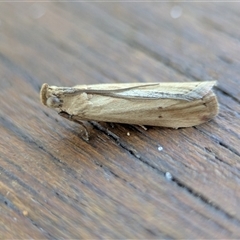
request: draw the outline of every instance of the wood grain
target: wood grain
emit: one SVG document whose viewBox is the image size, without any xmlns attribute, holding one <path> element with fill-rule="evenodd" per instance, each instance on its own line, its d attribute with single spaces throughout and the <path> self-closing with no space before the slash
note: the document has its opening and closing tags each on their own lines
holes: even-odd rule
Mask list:
<svg viewBox="0 0 240 240">
<path fill-rule="evenodd" d="M 91 239 L 95 238 L 176 239 L 184 238 L 193 239 L 236 239 L 240 237 L 240 149 L 240 115 L 239 68 L 239 3 L 43 3 L 0 3 L 0 103 L 0 239 L 46 238 L 50 239 L 59 238 Z M 66 86 L 81 84 L 167 81 L 174 82 L 211 80 L 218 79 L 218 85 L 215 90 L 220 103 L 220 114 L 210 122 L 197 127 L 175 130 L 151 127 L 146 131 L 136 126 L 115 124 L 113 129 L 108 123 L 89 122 L 88 127 L 91 131 L 90 141 L 86 142 L 81 139 L 81 127 L 62 118 L 40 104 L 39 91 L 42 83 L 47 82 L 51 85 Z M 171 17 L 171 12 L 176 4 L 182 9 L 182 15 L 175 19 Z"/>
</svg>

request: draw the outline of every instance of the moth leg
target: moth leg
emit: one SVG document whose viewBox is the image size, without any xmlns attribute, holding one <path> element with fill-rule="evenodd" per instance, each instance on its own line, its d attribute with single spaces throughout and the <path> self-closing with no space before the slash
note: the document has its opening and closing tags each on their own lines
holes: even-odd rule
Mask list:
<svg viewBox="0 0 240 240">
<path fill-rule="evenodd" d="M 109 122 L 109 126 L 110 124 L 111 128 L 114 128 L 115 126 L 115 124 L 111 122 Z"/>
<path fill-rule="evenodd" d="M 146 131 L 148 130 L 147 127 L 146 127 L 143 125 L 137 125 Z"/>
<path fill-rule="evenodd" d="M 86 126 L 85 126 L 83 121 L 79 120 L 72 120 L 75 122 L 81 125 L 82 126 L 83 134 L 82 132 L 81 136 L 85 141 L 89 141 L 89 132 Z"/>
<path fill-rule="evenodd" d="M 82 127 L 83 133 L 81 135 L 82 138 L 86 141 L 90 140 L 89 139 L 89 133 L 87 128 L 84 124 L 84 122 L 76 118 L 78 117 L 71 115 L 66 112 L 62 111 L 63 112 L 59 112 L 59 114 L 60 116 L 65 118 L 69 120 L 77 123 L 81 125 Z"/>
</svg>

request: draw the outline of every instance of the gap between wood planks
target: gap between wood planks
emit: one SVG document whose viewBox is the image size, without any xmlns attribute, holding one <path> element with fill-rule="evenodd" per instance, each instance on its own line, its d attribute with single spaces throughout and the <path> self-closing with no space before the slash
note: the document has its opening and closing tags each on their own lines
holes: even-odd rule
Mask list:
<svg viewBox="0 0 240 240">
<path fill-rule="evenodd" d="M 225 148 L 233 153 L 239 157 L 240 157 L 240 153 L 236 151 L 236 150 L 232 148 L 228 145 L 219 140 L 218 139 L 217 137 L 213 137 L 212 135 L 207 133 L 207 132 L 202 130 L 196 126 L 193 126 L 193 128 L 197 130 L 203 134 L 207 136 L 215 142 L 221 146 Z"/>
<path fill-rule="evenodd" d="M 98 123 L 94 122 L 90 122 L 93 126 L 96 129 L 100 131 L 108 136 L 112 139 L 121 147 L 130 153 L 131 155 L 151 168 L 159 174 L 163 176 L 166 174 L 162 171 L 150 164 L 139 155 L 136 150 L 129 146 L 125 143 L 115 134 L 106 128 L 105 128 Z M 240 224 L 240 220 L 239 220 L 230 214 L 225 211 L 219 206 L 214 203 L 210 200 L 209 200 L 204 196 L 182 182 L 173 176 L 172 177 L 171 182 L 175 183 L 177 186 L 182 188 L 188 192 L 188 193 L 194 197 L 198 198 L 199 200 L 205 204 L 206 204 L 217 211 L 218 211 L 229 219 L 233 220 L 237 222 L 237 224 Z M 127 180 L 122 178 L 114 173 L 108 169 L 113 175 L 121 179 L 122 181 L 127 182 Z M 95 164 L 104 169 L 107 169 L 103 165 L 95 162 Z M 132 186 L 132 184 L 129 185 L 132 187 L 138 190 L 135 186 Z M 209 137 L 205 132 L 200 131 L 202 133 L 208 136 Z M 200 130 L 196 128 L 195 129 L 199 131 Z M 218 143 L 222 146 L 225 147 L 225 146 Z"/>
</svg>

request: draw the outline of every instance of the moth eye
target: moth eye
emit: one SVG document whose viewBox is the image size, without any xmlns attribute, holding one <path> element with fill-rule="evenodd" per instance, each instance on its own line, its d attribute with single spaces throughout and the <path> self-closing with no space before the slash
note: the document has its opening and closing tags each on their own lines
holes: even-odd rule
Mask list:
<svg viewBox="0 0 240 240">
<path fill-rule="evenodd" d="M 48 98 L 46 103 L 48 107 L 50 107 L 57 108 L 62 106 L 62 101 L 58 98 L 55 96 L 50 97 Z"/>
</svg>

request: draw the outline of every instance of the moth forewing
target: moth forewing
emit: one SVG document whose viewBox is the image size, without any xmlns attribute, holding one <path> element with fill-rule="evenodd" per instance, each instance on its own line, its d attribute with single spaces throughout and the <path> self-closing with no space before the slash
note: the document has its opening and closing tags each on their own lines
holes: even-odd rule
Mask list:
<svg viewBox="0 0 240 240">
<path fill-rule="evenodd" d="M 211 90 L 216 81 L 209 81 L 207 82 L 167 83 L 143 83 L 111 84 L 79 85 L 71 88 L 50 86 L 43 84 L 40 94 L 40 97 L 43 104 L 54 109 L 63 116 L 66 117 L 66 113 L 71 120 L 80 121 L 90 120 L 99 121 L 124 123 L 129 124 L 146 125 L 168 127 L 174 128 L 194 126 L 208 121 L 218 114 L 218 103 L 215 95 Z"/>
</svg>

